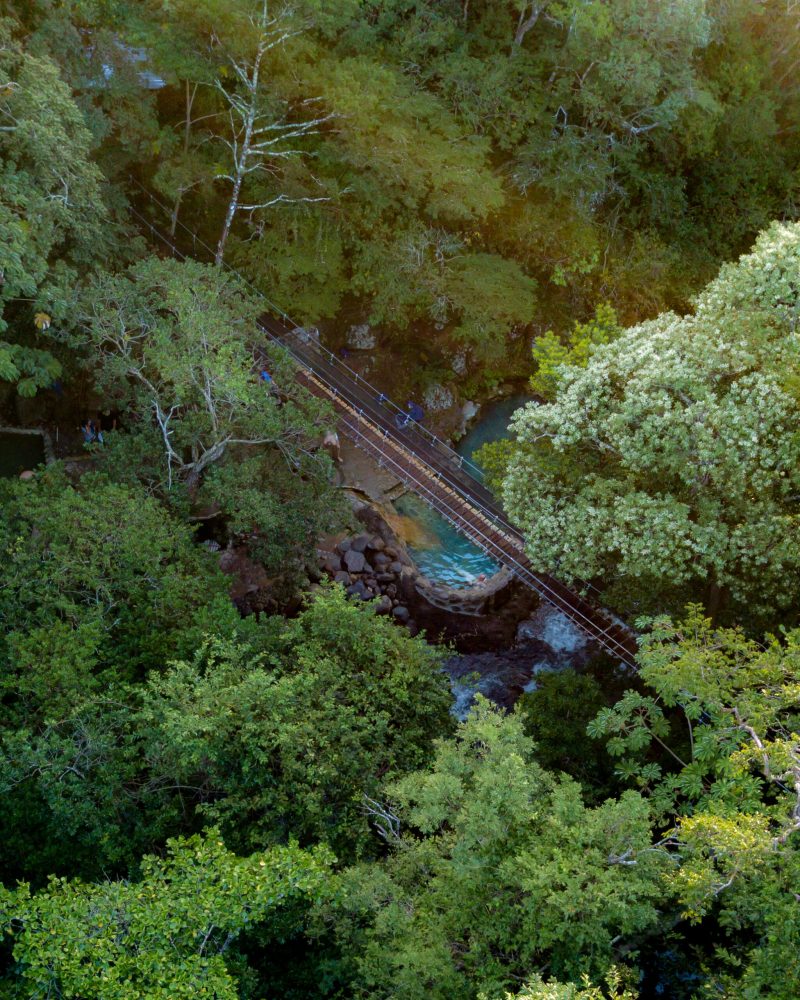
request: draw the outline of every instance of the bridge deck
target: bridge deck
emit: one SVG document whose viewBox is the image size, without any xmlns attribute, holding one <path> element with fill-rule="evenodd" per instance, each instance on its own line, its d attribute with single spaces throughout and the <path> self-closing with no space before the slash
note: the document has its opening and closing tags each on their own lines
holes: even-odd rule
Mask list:
<svg viewBox="0 0 800 1000">
<path fill-rule="evenodd" d="M 567 616 L 580 629 L 626 665 L 635 667 L 636 638 L 634 632 L 597 604 L 552 577 L 535 571 L 525 553 L 523 536 L 511 525 L 489 490 L 461 467 L 458 456 L 415 425 L 398 429 L 393 412 L 379 403 L 374 391 L 309 339 L 298 338 L 290 328 L 266 315 L 260 323 L 271 338 L 289 350 L 300 366 L 299 379 L 311 392 L 333 404 L 341 431 L 453 524 L 457 528 L 536 593 Z"/>
</svg>

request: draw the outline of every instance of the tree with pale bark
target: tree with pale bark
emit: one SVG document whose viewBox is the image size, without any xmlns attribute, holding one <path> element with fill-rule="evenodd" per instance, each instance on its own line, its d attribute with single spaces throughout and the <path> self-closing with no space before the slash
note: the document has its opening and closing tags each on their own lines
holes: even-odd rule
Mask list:
<svg viewBox="0 0 800 1000">
<path fill-rule="evenodd" d="M 325 475 L 328 462 L 314 447 L 329 423 L 329 411 L 296 383 L 284 357 L 269 346 L 257 323 L 259 303 L 238 279 L 206 264 L 149 258 L 117 276 L 103 276 L 93 283 L 84 301 L 81 317 L 87 345 L 92 352 L 99 390 L 132 412 L 132 429 L 155 430 L 160 441 L 163 478 L 168 491 L 181 482 L 194 489 L 207 468 L 234 449 L 270 448 L 282 456 L 286 475 L 293 476 L 306 458 Z M 272 390 L 258 375 L 265 365 L 273 374 Z"/>
<path fill-rule="evenodd" d="M 305 155 L 302 140 L 317 133 L 332 116 L 323 112 L 304 117 L 294 116 L 287 104 L 268 91 L 268 56 L 304 29 L 289 8 L 283 8 L 273 15 L 267 1 L 263 0 L 258 11 L 249 15 L 246 37 L 252 39 L 252 45 L 243 53 L 228 52 L 225 67 L 225 76 L 218 76 L 214 84 L 226 110 L 229 128 L 220 138 L 227 150 L 227 165 L 216 174 L 216 179 L 226 181 L 231 185 L 223 225 L 216 248 L 215 263 L 221 266 L 233 222 L 238 213 L 256 213 L 285 202 L 317 202 L 327 200 L 325 194 L 313 195 L 289 194 L 284 190 L 277 192 L 272 188 L 264 192 L 256 188 L 251 199 L 248 195 L 248 180 L 261 181 L 276 173 L 280 162 Z M 301 101 L 302 108 L 320 107 L 314 98 Z"/>
</svg>

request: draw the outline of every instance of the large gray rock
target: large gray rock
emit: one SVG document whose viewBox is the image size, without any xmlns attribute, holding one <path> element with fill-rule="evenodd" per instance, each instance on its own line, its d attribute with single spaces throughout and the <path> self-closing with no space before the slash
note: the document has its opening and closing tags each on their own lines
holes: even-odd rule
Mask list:
<svg viewBox="0 0 800 1000">
<path fill-rule="evenodd" d="M 364 553 L 369 546 L 371 540 L 371 536 L 367 534 L 359 534 L 351 539 L 351 544 L 350 546 L 353 551 Z"/>
<path fill-rule="evenodd" d="M 351 539 L 345 538 L 338 543 L 336 547 L 337 551 L 343 555 L 351 548 Z"/>
<path fill-rule="evenodd" d="M 465 425 L 469 423 L 478 413 L 480 409 L 480 405 L 471 400 L 467 400 L 462 407 L 462 418 Z"/>
<path fill-rule="evenodd" d="M 438 383 L 433 383 L 424 393 L 424 402 L 427 409 L 434 412 L 448 409 L 454 404 L 455 400 L 453 392 L 448 388 Z"/>
<path fill-rule="evenodd" d="M 381 569 L 386 566 L 392 561 L 386 553 L 382 552 L 377 552 L 372 558 L 372 563 L 377 569 Z"/>
<path fill-rule="evenodd" d="M 399 605 L 393 608 L 392 614 L 395 619 L 402 624 L 407 622 L 410 617 L 409 609 L 402 605 Z"/>
<path fill-rule="evenodd" d="M 369 324 L 358 324 L 350 327 L 346 335 L 346 341 L 348 346 L 354 349 L 361 350 L 370 350 L 376 347 L 376 337 L 372 332 Z"/>
<path fill-rule="evenodd" d="M 386 615 L 392 612 L 392 603 L 391 598 L 383 594 L 375 603 L 374 607 L 377 614 Z"/>
<path fill-rule="evenodd" d="M 341 560 L 338 555 L 331 553 L 325 557 L 323 566 L 324 570 L 331 575 L 334 575 L 341 570 Z"/>
<path fill-rule="evenodd" d="M 349 596 L 357 598 L 361 600 L 367 600 L 372 596 L 368 589 L 360 579 L 359 581 L 347 588 L 347 593 Z"/>
<path fill-rule="evenodd" d="M 376 535 L 371 538 L 368 545 L 369 549 L 374 552 L 382 552 L 386 546 L 384 539 Z"/>
<path fill-rule="evenodd" d="M 349 573 L 342 571 L 338 571 L 334 576 L 334 582 L 342 585 L 348 588 L 352 582 Z"/>
<path fill-rule="evenodd" d="M 386 572 L 390 572 L 396 575 L 401 573 L 404 567 L 402 563 L 398 561 L 392 561 L 389 565 Z"/>
<path fill-rule="evenodd" d="M 360 573 L 365 569 L 366 561 L 362 552 L 351 549 L 344 553 L 343 562 L 347 569 L 351 573 Z"/>
<path fill-rule="evenodd" d="M 416 592 L 415 583 L 415 571 L 410 567 L 402 567 L 402 571 L 398 578 L 398 591 L 406 599 L 413 599 Z"/>
<path fill-rule="evenodd" d="M 451 359 L 451 367 L 454 373 L 458 375 L 462 375 L 466 373 L 468 365 L 468 354 L 466 348 L 459 348 Z"/>
</svg>

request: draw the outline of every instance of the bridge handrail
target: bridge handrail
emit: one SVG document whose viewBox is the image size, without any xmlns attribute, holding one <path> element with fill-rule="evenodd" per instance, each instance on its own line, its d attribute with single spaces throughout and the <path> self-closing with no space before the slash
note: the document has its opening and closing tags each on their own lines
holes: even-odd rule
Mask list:
<svg viewBox="0 0 800 1000">
<path fill-rule="evenodd" d="M 577 608 L 571 606 L 537 574 L 501 549 L 503 561 L 512 563 L 511 571 L 558 608 L 585 632 L 596 638 L 627 664 L 633 665 L 630 651 L 618 640 L 608 634 L 608 627 L 613 627 L 613 621 L 604 629 Z M 446 504 L 425 484 L 384 451 L 379 451 L 383 459 L 396 467 L 399 478 L 412 481 L 416 492 L 428 494 L 428 503 L 450 522 L 460 533 L 465 533 L 463 524 L 459 524 L 460 517 L 450 506 Z M 498 558 L 497 551 L 501 547 L 471 523 L 469 537 L 478 542 L 485 551 L 494 558 Z M 369 437 L 362 433 L 361 429 L 349 422 L 350 430 L 374 448 Z M 354 410 L 354 415 L 360 421 L 365 419 Z M 374 426 L 368 425 L 375 432 Z"/>
<path fill-rule="evenodd" d="M 333 364 L 341 368 L 349 377 L 365 386 L 369 391 L 382 399 L 395 414 L 403 416 L 420 433 L 436 446 L 457 460 L 467 473 L 482 485 L 486 485 L 485 476 L 481 468 L 457 452 L 449 445 L 422 424 L 409 416 L 408 411 L 402 408 L 353 369 L 341 358 L 317 342 L 312 347 L 323 355 Z M 291 326 L 291 332 L 307 329 L 297 323 L 280 307 L 273 302 L 255 285 L 237 269 L 223 259 L 222 266 L 245 284 L 273 310 Z M 131 174 L 130 178 L 143 193 L 155 204 L 168 214 L 170 209 Z M 195 245 L 199 245 L 214 257 L 214 251 L 178 218 L 177 223 L 192 239 Z"/>
</svg>

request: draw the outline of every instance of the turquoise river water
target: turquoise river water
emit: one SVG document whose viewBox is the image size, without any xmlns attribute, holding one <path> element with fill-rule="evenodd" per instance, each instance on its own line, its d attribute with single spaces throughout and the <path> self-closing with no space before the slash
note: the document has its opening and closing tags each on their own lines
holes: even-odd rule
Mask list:
<svg viewBox="0 0 800 1000">
<path fill-rule="evenodd" d="M 429 579 L 458 587 L 470 586 L 481 573 L 491 577 L 500 567 L 479 548 L 456 531 L 446 520 L 413 494 L 406 494 L 393 504 L 398 512 L 418 522 L 433 544 L 425 547 L 409 547 L 409 552 L 419 568 Z M 518 394 L 485 406 L 478 420 L 455 449 L 466 458 L 473 460 L 474 453 L 484 444 L 508 436 L 508 424 L 514 411 L 530 400 L 530 396 Z"/>
</svg>

